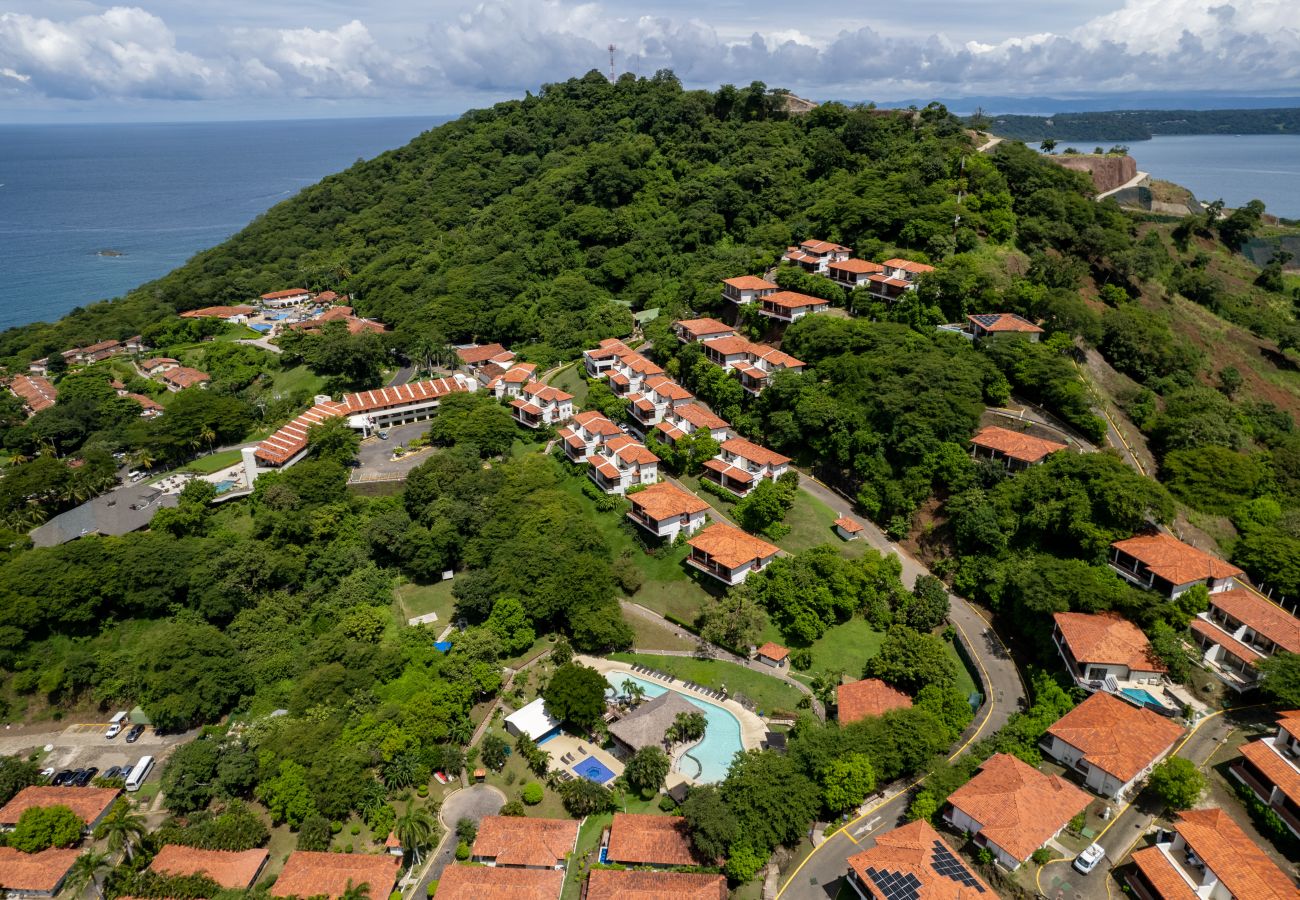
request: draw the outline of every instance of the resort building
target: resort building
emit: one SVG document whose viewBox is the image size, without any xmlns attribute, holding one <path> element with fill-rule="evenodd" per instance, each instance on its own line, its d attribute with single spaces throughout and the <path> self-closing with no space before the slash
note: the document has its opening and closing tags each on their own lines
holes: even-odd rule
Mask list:
<svg viewBox="0 0 1300 900">
<path fill-rule="evenodd" d="M 868 678 L 861 680 L 839 685 L 836 692 L 836 716 L 841 725 L 849 724 L 869 717 L 880 716 L 892 710 L 912 708 L 913 703 L 909 696 L 876 678 Z"/>
<path fill-rule="evenodd" d="M 694 395 L 668 377 L 660 375 L 645 379 L 642 391 L 629 397 L 630 424 L 643 435 L 650 429 L 662 422 L 671 410 L 678 406 L 688 404 L 695 400 Z"/>
<path fill-rule="evenodd" d="M 254 849 L 242 852 L 221 850 L 206 850 L 193 847 L 169 844 L 162 847 L 151 862 L 148 870 L 165 877 L 188 876 L 203 876 L 217 883 L 222 888 L 241 891 L 251 889 L 263 870 L 269 857 L 268 851 L 264 849 Z"/>
<path fill-rule="evenodd" d="M 616 356 L 608 376 L 610 388 L 619 397 L 629 397 L 641 393 L 647 380 L 664 375 L 664 370 L 659 366 L 638 352 L 629 350 Z"/>
<path fill-rule="evenodd" d="M 123 390 L 118 390 L 118 395 L 132 400 L 139 404 L 141 408 L 140 417 L 148 419 L 155 418 L 162 415 L 165 411 L 165 408 L 151 398 L 145 395 L 127 392 Z"/>
<path fill-rule="evenodd" d="M 28 417 L 53 406 L 57 402 L 58 390 L 48 379 L 39 375 L 17 375 L 9 383 L 8 388 L 22 403 Z"/>
<path fill-rule="evenodd" d="M 883 273 L 889 277 L 906 281 L 914 286 L 914 283 L 919 276 L 935 272 L 934 266 L 901 258 L 886 259 L 882 264 Z"/>
<path fill-rule="evenodd" d="M 211 376 L 204 372 L 185 366 L 177 366 L 168 368 L 159 374 L 158 379 L 170 392 L 178 392 L 185 389 L 197 386 L 203 388 L 211 381 Z"/>
<path fill-rule="evenodd" d="M 733 327 L 713 318 L 701 318 L 677 321 L 672 327 L 674 332 L 682 343 L 689 344 L 705 340 L 732 336 L 736 333 Z"/>
<path fill-rule="evenodd" d="M 740 276 L 723 280 L 722 296 L 725 301 L 738 305 L 744 305 L 756 302 L 767 296 L 780 290 L 779 286 L 757 276 Z"/>
<path fill-rule="evenodd" d="M 849 290 L 869 285 L 870 276 L 884 273 L 882 265 L 869 261 L 851 258 L 828 263 L 827 272 L 830 278 L 842 287 Z"/>
<path fill-rule="evenodd" d="M 1274 863 L 1222 809 L 1213 808 L 1180 812 L 1174 832 L 1157 831 L 1155 843 L 1132 854 L 1133 866 L 1124 876 L 1133 895 L 1141 900 L 1293 900 L 1300 895 L 1290 877 Z"/>
<path fill-rule="evenodd" d="M 616 746 L 623 756 L 628 756 L 647 746 L 662 747 L 665 736 L 674 723 L 678 714 L 700 712 L 700 708 L 696 706 L 682 694 L 673 690 L 669 690 L 642 703 L 626 715 L 608 725 L 609 734 L 615 739 Z"/>
<path fill-rule="evenodd" d="M 166 492 L 154 485 L 141 482 L 126 484 L 53 517 L 29 533 L 35 547 L 57 546 L 90 535 L 119 536 L 146 527 L 160 508 L 176 507 L 179 502 L 179 494 Z"/>
<path fill-rule="evenodd" d="M 265 293 L 260 296 L 261 303 L 264 307 L 273 308 L 280 308 L 301 305 L 311 300 L 310 292 L 302 288 L 291 288 L 283 290 Z"/>
<path fill-rule="evenodd" d="M 350 306 L 333 306 L 312 318 L 289 325 L 290 329 L 312 333 L 320 332 L 330 322 L 342 322 L 353 335 L 365 332 L 381 333 L 387 330 L 383 323 L 370 319 L 355 316 Z"/>
<path fill-rule="evenodd" d="M 1155 657 L 1146 635 L 1134 624 L 1114 613 L 1088 613 L 1062 612 L 1054 614 L 1053 640 L 1072 677 L 1079 686 L 1090 691 L 1106 690 L 1113 693 L 1131 685 L 1163 684 L 1166 666 Z"/>
<path fill-rule="evenodd" d="M 516 398 L 521 396 L 524 387 L 535 379 L 536 363 L 518 363 L 507 368 L 499 374 L 488 375 L 488 369 L 498 367 L 494 363 L 480 370 L 477 377 L 498 400 Z"/>
<path fill-rule="evenodd" d="M 655 426 L 657 439 L 671 444 L 681 437 L 701 429 L 707 432 L 712 438 L 720 443 L 728 439 L 731 433 L 729 423 L 698 402 L 693 402 L 675 406 L 665 412 L 664 420 Z"/>
<path fill-rule="evenodd" d="M 472 861 L 488 866 L 515 868 L 563 870 L 569 855 L 575 850 L 580 822 L 573 820 L 565 820 L 492 815 L 482 818 L 472 849 Z"/>
<path fill-rule="evenodd" d="M 730 586 L 743 583 L 750 573 L 764 569 L 779 554 L 779 548 L 726 523 L 715 522 L 687 541 L 691 549 L 686 561 L 691 566 Z"/>
<path fill-rule="evenodd" d="M 703 527 L 709 507 L 705 501 L 670 482 L 665 481 L 654 484 L 640 491 L 627 495 L 633 508 L 627 513 L 628 518 L 653 535 L 671 542 L 681 533 L 692 534 Z"/>
<path fill-rule="evenodd" d="M 118 788 L 74 787 L 58 787 L 46 785 L 36 785 L 23 788 L 6 804 L 0 809 L 0 830 L 10 830 L 16 825 L 22 813 L 32 808 L 67 807 L 82 820 L 87 831 L 92 831 L 104 818 L 121 792 Z"/>
<path fill-rule="evenodd" d="M 702 477 L 709 479 L 723 488 L 741 497 L 746 496 L 764 479 L 775 481 L 789 470 L 790 459 L 743 438 L 735 437 L 722 442 L 719 453 L 716 457 L 705 462 Z"/>
<path fill-rule="evenodd" d="M 430 419 L 436 411 L 442 398 L 452 393 L 475 391 L 479 385 L 472 377 L 459 373 L 454 376 L 377 389 L 346 395 L 336 402 L 323 395 L 317 396 L 315 405 L 257 445 L 243 450 L 245 470 L 251 483 L 262 472 L 272 469 L 282 469 L 302 459 L 306 454 L 309 429 L 311 425 L 342 416 L 350 427 L 367 435 L 379 429 Z"/>
<path fill-rule="evenodd" d="M 543 699 L 539 697 L 508 716 L 504 720 L 506 729 L 509 734 L 516 737 L 523 735 L 537 743 L 560 731 L 561 723 L 552 716 L 546 708 Z"/>
<path fill-rule="evenodd" d="M 400 860 L 391 854 L 339 853 L 296 850 L 291 852 L 270 892 L 272 897 L 323 898 L 337 900 L 350 890 L 364 885 L 369 888 L 368 895 L 377 898 L 387 897 L 395 886 L 400 867 Z"/>
<path fill-rule="evenodd" d="M 971 438 L 972 455 L 1003 462 L 1007 469 L 1013 471 L 1021 470 L 1041 463 L 1052 453 L 1067 449 L 1067 445 L 996 426 L 987 426 Z"/>
<path fill-rule="evenodd" d="M 766 345 L 755 343 L 739 336 L 702 341 L 707 359 L 727 371 L 737 373 L 746 392 L 756 396 L 766 387 L 775 372 L 789 369 L 798 372 L 802 371 L 805 364 L 789 355 Z"/>
<path fill-rule="evenodd" d="M 139 361 L 136 365 L 141 374 L 148 377 L 156 376 L 170 369 L 180 365 L 179 361 L 175 359 L 166 357 L 152 357 Z"/>
<path fill-rule="evenodd" d="M 565 881 L 565 872 L 553 869 L 524 869 L 452 864 L 444 869 L 437 884 L 437 900 L 486 900 L 491 897 L 506 900 L 559 900 Z"/>
<path fill-rule="evenodd" d="M 967 316 L 967 330 L 970 337 L 977 341 L 1001 337 L 1007 335 L 1024 335 L 1032 342 L 1037 342 L 1044 329 L 1018 315 L 1007 313 L 994 313 L 992 314 L 976 314 Z"/>
<path fill-rule="evenodd" d="M 614 816 L 605 841 L 605 858 L 609 863 L 628 866 L 648 866 L 654 868 L 696 867 L 702 863 L 693 850 L 688 826 L 684 817 L 646 814 L 634 814 L 618 812 Z"/>
<path fill-rule="evenodd" d="M 574 396 L 555 387 L 531 380 L 523 386 L 518 397 L 510 401 L 513 416 L 516 422 L 529 428 L 536 429 L 549 425 L 557 425 L 570 419 L 573 415 L 572 403 Z"/>
<path fill-rule="evenodd" d="M 1292 834 L 1300 839 L 1300 709 L 1279 713 L 1279 728 L 1275 735 L 1242 745 L 1240 757 L 1231 764 L 1229 771 L 1277 815 Z"/>
<path fill-rule="evenodd" d="M 758 647 L 754 654 L 758 661 L 773 668 L 783 668 L 787 666 L 790 652 L 787 648 L 769 641 Z"/>
<path fill-rule="evenodd" d="M 853 252 L 851 248 L 832 242 L 814 239 L 802 241 L 799 245 L 788 248 L 781 258 L 796 265 L 805 271 L 815 273 L 825 273 L 830 263 L 847 260 Z"/>
<path fill-rule="evenodd" d="M 1140 707 L 1107 693 L 1094 693 L 1051 726 L 1042 739 L 1041 748 L 1044 753 L 1078 773 L 1087 787 L 1102 796 L 1114 799 L 1126 797 L 1137 783 L 1146 777 L 1154 766 L 1172 751 L 1174 744 L 1185 732 L 1179 725 L 1144 706 Z"/>
<path fill-rule="evenodd" d="M 587 411 L 576 414 L 569 424 L 557 431 L 558 436 L 564 443 L 566 456 L 572 463 L 584 463 L 606 440 L 623 435 L 622 430 L 612 421 L 597 411 Z"/>
<path fill-rule="evenodd" d="M 583 351 L 584 367 L 589 378 L 604 378 L 610 373 L 620 354 L 634 352 L 622 341 L 611 337 L 600 341 L 597 347 Z"/>
<path fill-rule="evenodd" d="M 34 853 L 26 853 L 11 847 L 0 847 L 0 892 L 10 898 L 49 898 L 58 894 L 69 872 L 82 852 L 76 848 L 63 849 L 50 848 Z"/>
<path fill-rule="evenodd" d="M 1240 691 L 1254 686 L 1258 680 L 1257 663 L 1280 650 L 1300 654 L 1300 619 L 1251 589 L 1234 588 L 1211 594 L 1209 608 L 1191 621 L 1191 629 L 1203 651 L 1203 660 L 1219 678 L 1229 686 Z"/>
<path fill-rule="evenodd" d="M 469 344 L 454 348 L 456 355 L 463 366 L 472 371 L 476 371 L 483 366 L 493 363 L 506 367 L 513 363 L 516 355 L 498 342 L 486 345 Z"/>
<path fill-rule="evenodd" d="M 842 540 L 849 541 L 855 540 L 859 538 L 864 530 L 864 526 L 860 523 L 853 519 L 848 517 L 840 517 L 835 520 L 834 525 L 836 533 Z"/>
<path fill-rule="evenodd" d="M 629 870 L 593 869 L 589 876 L 584 900 L 725 900 L 729 895 L 726 876 L 716 874 Z"/>
<path fill-rule="evenodd" d="M 122 343 L 116 340 L 105 340 L 81 348 L 77 348 L 72 351 L 71 361 L 80 364 L 91 364 L 127 352 L 127 347 Z"/>
<path fill-rule="evenodd" d="M 238 305 L 230 306 L 221 305 L 201 308 L 180 313 L 182 318 L 220 318 L 227 322 L 236 324 L 246 322 L 249 316 L 254 315 L 257 311 L 254 307 L 246 305 Z"/>
<path fill-rule="evenodd" d="M 941 837 L 927 821 L 921 819 L 876 836 L 873 847 L 848 857 L 848 882 L 862 900 L 900 900 L 903 896 L 913 900 L 993 900 L 997 895 Z"/>
<path fill-rule="evenodd" d="M 828 300 L 784 290 L 766 296 L 761 299 L 759 313 L 783 323 L 791 323 L 809 314 L 823 311 L 830 306 Z"/>
<path fill-rule="evenodd" d="M 1236 587 L 1235 577 L 1245 574 L 1240 569 L 1162 532 L 1156 532 L 1113 542 L 1108 564 L 1122 577 L 1139 587 L 1156 591 L 1172 598 L 1199 584 L 1204 584 L 1212 594 Z"/>
<path fill-rule="evenodd" d="M 619 435 L 603 442 L 586 458 L 590 466 L 588 475 L 599 488 L 607 493 L 625 494 L 628 488 L 643 484 L 650 485 L 659 481 L 659 458 L 638 441 L 626 435 Z"/>
<path fill-rule="evenodd" d="M 951 795 L 944 816 L 945 821 L 959 832 L 970 832 L 976 846 L 988 848 L 1000 866 L 1013 870 L 1030 858 L 1034 852 L 1059 834 L 1076 815 L 1085 811 L 1091 801 L 1089 795 L 1063 778 L 1042 773 L 1012 755 L 999 753 L 985 762 L 975 776 Z"/>
</svg>

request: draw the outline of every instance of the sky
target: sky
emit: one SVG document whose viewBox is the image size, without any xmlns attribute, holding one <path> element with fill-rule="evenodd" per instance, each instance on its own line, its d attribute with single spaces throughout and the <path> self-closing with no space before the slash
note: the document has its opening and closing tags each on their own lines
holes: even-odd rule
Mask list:
<svg viewBox="0 0 1300 900">
<path fill-rule="evenodd" d="M 608 44 L 614 44 L 616 69 L 644 75 L 671 68 L 688 88 L 763 81 L 815 100 L 889 100 L 976 96 L 1125 97 L 1133 94 L 1219 92 L 1259 96 L 1300 95 L 1300 19 L 1295 0 L 1006 0 L 938 0 L 830 2 L 628 0 L 352 0 L 173 0 L 114 6 L 83 0 L 0 0 L 0 122 L 152 121 L 448 114 L 536 91 L 542 84 L 609 67 Z"/>
</svg>

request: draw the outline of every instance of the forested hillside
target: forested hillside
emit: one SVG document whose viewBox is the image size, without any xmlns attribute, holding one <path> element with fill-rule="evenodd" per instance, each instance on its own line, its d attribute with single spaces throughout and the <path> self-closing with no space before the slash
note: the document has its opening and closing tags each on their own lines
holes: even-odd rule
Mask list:
<svg viewBox="0 0 1300 900">
<path fill-rule="evenodd" d="M 1038 142 L 1046 139 L 1084 141 L 1124 141 L 1147 140 L 1155 135 L 1250 134 L 1293 134 L 1300 130 L 1300 108 L 1201 110 L 1125 110 L 1098 112 L 1060 113 L 1051 116 L 997 115 L 980 124 L 998 135 L 1017 140 Z"/>
</svg>

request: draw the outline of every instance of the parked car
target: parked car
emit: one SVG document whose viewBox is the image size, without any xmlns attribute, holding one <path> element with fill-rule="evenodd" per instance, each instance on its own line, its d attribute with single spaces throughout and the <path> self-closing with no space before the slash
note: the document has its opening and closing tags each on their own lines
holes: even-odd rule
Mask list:
<svg viewBox="0 0 1300 900">
<path fill-rule="evenodd" d="M 46 767 L 40 773 L 40 777 L 49 782 L 57 772 L 53 767 Z"/>
<path fill-rule="evenodd" d="M 53 778 L 51 782 L 51 786 L 65 786 L 70 782 L 74 775 L 73 769 L 66 769 L 57 773 Z"/>
<path fill-rule="evenodd" d="M 80 780 L 84 775 L 86 771 L 84 768 L 80 768 L 75 770 L 66 782 L 66 786 L 82 786 Z"/>
<path fill-rule="evenodd" d="M 1100 844 L 1094 843 L 1081 852 L 1073 861 L 1073 867 L 1082 874 L 1088 874 L 1105 858 L 1105 850 Z"/>
<path fill-rule="evenodd" d="M 378 430 L 378 436 L 381 440 L 385 440 L 385 441 L 389 439 L 389 434 L 388 430 Z"/>
<path fill-rule="evenodd" d="M 136 724 L 131 727 L 127 734 L 125 739 L 127 743 L 135 743 L 145 731 L 145 726 L 142 724 Z"/>
<path fill-rule="evenodd" d="M 122 769 L 118 766 L 113 766 L 104 772 L 102 777 L 105 779 L 113 779 L 122 777 Z"/>
<path fill-rule="evenodd" d="M 85 772 L 78 781 L 78 786 L 84 787 L 90 784 L 93 779 L 98 775 L 100 770 L 96 767 L 92 767 L 86 768 Z"/>
<path fill-rule="evenodd" d="M 113 716 L 105 733 L 106 739 L 113 739 L 121 732 L 127 723 L 128 719 L 128 714 L 124 711 L 119 711 Z"/>
</svg>

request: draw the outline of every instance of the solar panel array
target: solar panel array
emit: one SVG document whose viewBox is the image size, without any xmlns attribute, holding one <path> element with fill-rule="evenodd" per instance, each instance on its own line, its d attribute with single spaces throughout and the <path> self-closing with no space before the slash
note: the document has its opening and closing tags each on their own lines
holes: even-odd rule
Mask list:
<svg viewBox="0 0 1300 900">
<path fill-rule="evenodd" d="M 970 317 L 984 327 L 988 327 L 994 324 L 1003 317 L 1001 314 L 975 314 Z"/>
<path fill-rule="evenodd" d="M 905 872 L 897 872 L 869 867 L 865 871 L 870 877 L 885 900 L 919 900 L 921 883 L 914 874 Z"/>
<path fill-rule="evenodd" d="M 964 886 L 973 888 L 979 893 L 984 893 L 985 889 L 960 859 L 955 856 L 942 841 L 936 839 L 933 843 L 931 867 L 940 875 L 951 880 L 958 882 Z"/>
</svg>

